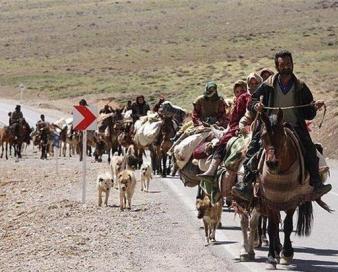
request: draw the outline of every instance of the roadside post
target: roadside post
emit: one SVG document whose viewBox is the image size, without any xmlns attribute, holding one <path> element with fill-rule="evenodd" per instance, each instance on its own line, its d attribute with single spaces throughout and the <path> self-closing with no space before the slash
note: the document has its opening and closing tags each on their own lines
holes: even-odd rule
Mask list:
<svg viewBox="0 0 338 272">
<path fill-rule="evenodd" d="M 26 88 L 24 84 L 22 83 L 20 83 L 18 87 L 20 92 L 20 105 L 22 105 L 23 99 L 23 92 L 24 92 Z"/>
<path fill-rule="evenodd" d="M 86 173 L 87 167 L 86 163 L 87 153 L 87 130 L 96 130 L 97 126 L 97 111 L 95 107 L 91 106 L 73 105 L 73 126 L 74 130 L 82 131 L 82 188 L 82 203 L 86 203 Z"/>
</svg>

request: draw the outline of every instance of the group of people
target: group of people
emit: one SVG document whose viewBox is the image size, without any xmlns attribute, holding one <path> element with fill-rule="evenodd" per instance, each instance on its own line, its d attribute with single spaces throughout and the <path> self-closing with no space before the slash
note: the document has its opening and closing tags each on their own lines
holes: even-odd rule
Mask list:
<svg viewBox="0 0 338 272">
<path fill-rule="evenodd" d="M 208 170 L 199 176 L 208 179 L 213 179 L 219 164 L 224 159 L 227 142 L 239 133 L 247 133 L 249 127 L 254 120 L 257 113 L 264 111 L 269 115 L 274 114 L 273 110 L 266 110 L 265 107 L 274 108 L 288 107 L 284 112 L 284 121 L 290 125 L 298 136 L 304 148 L 304 156 L 306 165 L 314 191 L 319 197 L 332 189 L 330 184 L 325 185 L 321 182 L 319 172 L 319 160 L 316 154 L 316 148 L 310 137 L 305 121 L 313 119 L 320 108 L 324 105 L 323 101 L 314 101 L 312 93 L 306 84 L 297 78 L 293 72 L 293 60 L 292 55 L 289 51 L 283 50 L 276 53 L 274 60 L 277 73 L 266 68 L 256 73 L 252 73 L 248 76 L 246 81 L 240 80 L 233 84 L 234 106 L 229 118 L 226 114 L 226 101 L 218 94 L 217 85 L 214 81 L 207 82 L 203 95 L 199 96 L 193 103 L 192 121 L 195 126 L 215 124 L 228 129 L 213 151 L 213 158 Z M 250 200 L 252 196 L 252 184 L 256 177 L 258 160 L 262 151 L 260 139 L 261 124 L 260 120 L 252 132 L 252 139 L 249 146 L 244 163 L 244 179 L 233 188 L 233 193 L 242 199 Z M 134 122 L 142 116 L 145 116 L 150 109 L 149 105 L 145 100 L 144 95 L 136 96 L 136 102 L 128 101 L 122 112 L 131 111 L 131 116 Z M 20 105 L 17 105 L 14 112 L 10 114 L 9 125 L 15 129 L 19 120 L 23 118 Z M 165 100 L 162 96 L 152 110 L 158 112 Z M 43 127 L 45 123 L 44 115 L 37 124 L 37 128 Z M 101 112 L 106 113 L 113 112 L 112 108 L 107 105 Z M 78 103 L 87 107 L 87 102 L 83 99 Z M 302 105 L 309 105 L 304 107 L 296 107 Z"/>
<path fill-rule="evenodd" d="M 222 97 L 218 95 L 216 82 L 207 82 L 203 95 L 197 98 L 193 105 L 193 121 L 196 126 L 201 125 L 204 123 L 215 124 L 229 128 L 213 152 L 213 158 L 207 171 L 199 175 L 205 179 L 213 179 L 219 164 L 224 159 L 225 153 L 226 145 L 230 138 L 240 133 L 247 133 L 247 126 L 251 125 L 257 113 L 265 111 L 269 116 L 275 113 L 271 108 L 284 108 L 284 120 L 293 130 L 298 136 L 303 147 L 303 153 L 305 165 L 310 175 L 310 184 L 313 186 L 315 198 L 319 198 L 330 191 L 332 187 L 330 184 L 323 185 L 319 173 L 319 161 L 317 154 L 316 147 L 312 141 L 305 120 L 311 120 L 315 117 L 318 110 L 324 105 L 324 101 L 314 101 L 312 93 L 306 84 L 297 78 L 293 72 L 293 60 L 292 55 L 288 50 L 283 50 L 275 54 L 275 67 L 278 73 L 274 74 L 270 69 L 263 69 L 259 74 L 253 73 L 249 75 L 246 82 L 242 81 L 237 81 L 232 88 L 235 96 L 235 103 L 229 119 L 225 117 L 225 103 Z M 232 189 L 232 193 L 239 198 L 249 201 L 253 198 L 253 192 L 252 185 L 257 175 L 257 168 L 259 159 L 262 152 L 261 139 L 261 123 L 258 118 L 257 123 L 253 132 L 251 141 L 248 148 L 244 162 L 245 173 L 242 182 L 237 183 Z"/>
</svg>

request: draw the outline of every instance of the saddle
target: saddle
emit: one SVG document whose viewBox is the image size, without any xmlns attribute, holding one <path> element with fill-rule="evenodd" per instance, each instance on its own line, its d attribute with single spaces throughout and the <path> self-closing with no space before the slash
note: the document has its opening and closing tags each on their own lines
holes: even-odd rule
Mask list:
<svg viewBox="0 0 338 272">
<path fill-rule="evenodd" d="M 313 191 L 313 188 L 310 184 L 310 177 L 305 168 L 304 158 L 301 143 L 298 137 L 292 129 L 285 127 L 285 131 L 287 135 L 291 140 L 297 152 L 297 158 L 287 171 L 276 174 L 271 172 L 265 164 L 265 151 L 262 152 L 262 156 L 259 160 L 258 169 L 259 174 L 256 183 L 255 195 L 259 197 L 264 202 L 269 206 L 279 210 L 286 210 L 297 207 L 301 203 L 307 200 Z M 317 156 L 323 157 L 320 161 L 327 166 L 323 156 L 317 151 Z M 320 167 L 323 171 L 328 171 L 328 167 Z"/>
</svg>

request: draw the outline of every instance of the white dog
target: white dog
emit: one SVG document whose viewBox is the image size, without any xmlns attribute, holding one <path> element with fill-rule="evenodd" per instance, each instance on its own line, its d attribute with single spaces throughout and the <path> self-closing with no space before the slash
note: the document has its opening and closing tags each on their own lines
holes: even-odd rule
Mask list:
<svg viewBox="0 0 338 272">
<path fill-rule="evenodd" d="M 149 186 L 150 180 L 151 180 L 153 176 L 152 175 L 152 168 L 150 164 L 146 163 L 144 163 L 141 168 L 141 191 L 149 192 Z"/>
<path fill-rule="evenodd" d="M 98 201 L 98 205 L 101 206 L 102 204 L 102 194 L 104 191 L 105 195 L 105 199 L 104 203 L 107 207 L 108 203 L 108 200 L 110 192 L 111 189 L 114 183 L 114 182 L 110 173 L 108 172 L 101 174 L 98 175 L 97 180 Z"/>
<path fill-rule="evenodd" d="M 135 188 L 136 184 L 136 178 L 133 170 L 123 170 L 118 176 L 118 180 L 120 195 L 120 208 L 121 212 L 125 208 L 131 209 L 131 200 L 134 193 Z M 126 204 L 127 200 L 128 202 L 128 207 Z"/>
</svg>

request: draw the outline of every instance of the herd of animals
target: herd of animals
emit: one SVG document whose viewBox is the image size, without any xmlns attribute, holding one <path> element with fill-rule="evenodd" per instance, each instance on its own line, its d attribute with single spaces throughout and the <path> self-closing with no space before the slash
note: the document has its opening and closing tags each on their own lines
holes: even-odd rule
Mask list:
<svg viewBox="0 0 338 272">
<path fill-rule="evenodd" d="M 191 124 L 191 116 L 184 110 L 168 102 L 164 102 L 165 114 L 151 112 L 134 123 L 130 118 L 130 113 L 117 109 L 107 114 L 100 114 L 98 131 L 88 131 L 87 155 L 94 156 L 96 161 L 101 162 L 105 153 L 108 157 L 111 171 L 107 173 L 100 173 L 97 178 L 98 206 L 102 205 L 104 193 L 104 204 L 108 205 L 109 192 L 114 187 L 118 188 L 120 193 L 120 209 L 131 209 L 131 203 L 136 184 L 135 169 L 141 169 L 141 190 L 149 191 L 149 184 L 153 174 L 159 174 L 164 177 L 169 174 L 175 175 L 177 171 L 185 186 L 198 188 L 199 193 L 196 202 L 198 217 L 203 220 L 207 245 L 216 240 L 215 232 L 221 220 L 222 208 L 225 202 L 237 212 L 241 218 L 241 226 L 243 237 L 240 255 L 242 261 L 254 260 L 254 248 L 268 242 L 265 235 L 266 224 L 262 234 L 261 221 L 269 217 L 269 228 L 275 228 L 275 236 L 270 236 L 268 262 L 268 269 L 276 269 L 277 263 L 287 265 L 291 263 L 294 254 L 289 234 L 293 231 L 292 218 L 297 207 L 299 211 L 297 230 L 298 235 L 309 235 L 311 230 L 312 210 L 312 202 L 305 199 L 302 203 L 297 202 L 288 207 L 278 206 L 273 206 L 273 200 L 260 197 L 262 186 L 266 194 L 273 193 L 269 187 L 269 180 L 263 174 L 269 171 L 269 166 L 263 160 L 260 167 L 262 174 L 256 187 L 256 198 L 250 203 L 246 203 L 231 194 L 231 188 L 241 177 L 241 163 L 245 155 L 245 151 L 250 135 L 239 135 L 227 144 L 227 156 L 220 168 L 224 170 L 210 187 L 199 174 L 206 170 L 210 162 L 210 158 L 197 159 L 193 157 L 194 149 L 203 143 L 214 144 L 227 130 L 216 125 L 208 125 L 204 124 L 196 127 Z M 81 161 L 83 156 L 81 143 L 82 139 L 82 133 L 72 129 L 72 119 L 63 119 L 47 126 L 43 131 L 48 137 L 41 137 L 41 131 L 32 130 L 26 122 L 22 122 L 20 128 L 20 139 L 14 139 L 11 130 L 5 127 L 0 129 L 0 137 L 2 149 L 1 156 L 2 159 L 5 145 L 6 159 L 8 159 L 7 146 L 14 146 L 14 156 L 21 157 L 21 146 L 27 146 L 31 143 L 41 151 L 41 159 L 47 158 L 47 154 L 54 156 L 55 135 L 57 135 L 60 156 L 73 156 L 77 153 Z M 285 129 L 280 123 L 283 117 L 279 116 L 277 123 L 273 124 L 266 118 L 262 119 L 266 130 L 273 130 L 274 135 L 285 134 Z M 287 215 L 283 223 L 285 236 L 283 245 L 279 239 L 279 233 L 280 211 L 285 211 Z M 304 186 L 299 186 L 301 191 L 310 189 L 306 180 Z M 226 112 L 230 112 L 232 103 L 228 100 Z M 151 160 L 150 164 L 143 161 L 145 156 L 150 156 Z M 324 208 L 329 211 L 325 203 L 320 200 L 317 202 Z M 324 164 L 323 178 L 326 179 L 327 171 Z M 176 120 L 183 120 L 179 124 Z M 47 138 L 45 142 L 40 139 Z M 180 118 L 175 117 L 180 114 Z M 178 133 L 179 137 L 174 137 Z"/>
</svg>

